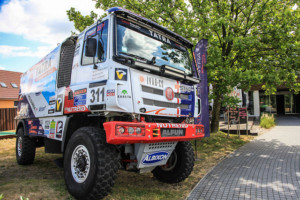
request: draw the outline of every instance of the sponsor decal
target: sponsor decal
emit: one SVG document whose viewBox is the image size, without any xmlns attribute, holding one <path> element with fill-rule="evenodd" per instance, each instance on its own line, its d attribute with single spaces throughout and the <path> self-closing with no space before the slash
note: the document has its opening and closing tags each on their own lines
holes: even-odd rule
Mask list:
<svg viewBox="0 0 300 200">
<path fill-rule="evenodd" d="M 44 130 L 39 130 L 38 133 L 38 135 L 43 135 L 44 134 Z"/>
<path fill-rule="evenodd" d="M 88 111 L 88 108 L 85 106 L 79 106 L 75 107 L 69 107 L 65 108 L 65 112 L 67 113 L 78 112 L 83 112 Z"/>
<path fill-rule="evenodd" d="M 183 92 L 192 92 L 193 90 L 193 86 L 181 85 L 180 87 L 180 91 Z"/>
<path fill-rule="evenodd" d="M 123 89 L 125 90 L 122 90 L 120 95 L 118 95 L 118 98 L 131 98 L 131 95 L 128 95 L 128 94 L 127 90 Z"/>
<path fill-rule="evenodd" d="M 49 131 L 50 127 L 50 121 L 45 121 L 45 129 L 48 129 Z"/>
<path fill-rule="evenodd" d="M 127 90 L 122 90 L 121 94 L 126 95 L 128 94 Z"/>
<path fill-rule="evenodd" d="M 153 164 L 167 159 L 168 158 L 168 154 L 170 153 L 167 152 L 157 152 L 155 153 L 147 154 L 142 161 L 142 164 L 146 165 L 149 164 Z"/>
<path fill-rule="evenodd" d="M 77 90 L 74 92 L 74 96 L 87 93 L 87 88 L 82 89 L 78 90 Z"/>
<path fill-rule="evenodd" d="M 39 107 L 39 112 L 41 112 L 45 110 L 46 108 L 46 106 L 42 107 Z"/>
<path fill-rule="evenodd" d="M 36 91 L 35 96 L 40 96 L 42 92 L 37 92 Z"/>
<path fill-rule="evenodd" d="M 37 134 L 37 131 L 35 130 L 30 129 L 29 132 L 29 134 Z"/>
<path fill-rule="evenodd" d="M 145 83 L 143 82 L 145 81 L 143 76 L 140 76 L 139 79 L 141 83 Z"/>
<path fill-rule="evenodd" d="M 50 124 L 50 131 L 49 138 L 53 138 L 51 139 L 55 138 L 55 133 L 56 129 L 55 131 L 56 123 L 53 119 Z"/>
<path fill-rule="evenodd" d="M 115 90 L 113 89 L 109 89 L 111 90 L 107 90 L 107 95 L 105 96 L 115 96 Z"/>
<path fill-rule="evenodd" d="M 189 115 L 183 115 L 176 113 L 178 114 L 167 113 L 163 113 L 163 111 L 167 111 L 166 108 L 161 108 L 163 109 L 159 109 L 147 111 L 145 112 L 148 113 L 156 112 L 153 114 L 158 115 L 162 115 L 171 116 L 175 116 L 180 117 L 178 116 L 185 117 L 189 117 Z"/>
<path fill-rule="evenodd" d="M 127 81 L 127 69 L 117 68 L 115 70 L 115 80 L 118 80 Z"/>
<path fill-rule="evenodd" d="M 50 131 L 48 130 L 44 130 L 44 135 L 49 135 Z"/>
<path fill-rule="evenodd" d="M 57 102 L 55 100 L 51 100 L 50 102 L 49 100 L 49 105 L 53 105 Z"/>
<path fill-rule="evenodd" d="M 159 128 L 188 128 L 188 124 L 171 123 L 156 123 L 156 126 Z"/>
<path fill-rule="evenodd" d="M 55 96 L 51 96 L 49 99 L 49 105 L 54 105 L 56 102 Z"/>
<path fill-rule="evenodd" d="M 151 85 L 157 87 L 163 88 L 163 80 L 158 79 L 154 77 L 151 77 L 147 76 L 147 85 Z"/>
<path fill-rule="evenodd" d="M 88 95 L 84 94 L 79 95 L 75 96 L 74 97 L 74 106 L 85 105 L 86 103 L 86 96 Z"/>
<path fill-rule="evenodd" d="M 161 131 L 161 136 L 164 137 L 174 137 L 185 136 L 185 129 L 181 128 L 180 130 L 180 128 L 170 129 L 162 128 Z"/>
<path fill-rule="evenodd" d="M 149 30 L 151 36 L 157 39 L 166 43 L 171 44 L 170 40 L 167 38 L 151 30 Z"/>
<path fill-rule="evenodd" d="M 63 122 L 62 121 L 58 121 L 56 127 L 56 138 L 61 138 L 62 137 L 63 129 Z"/>
<path fill-rule="evenodd" d="M 174 93 L 172 89 L 173 88 L 168 87 L 167 89 L 166 87 L 165 94 L 165 95 L 168 101 L 169 100 L 170 101 L 174 99 Z"/>
<path fill-rule="evenodd" d="M 56 107 L 55 112 L 61 112 L 62 108 L 63 99 L 63 95 L 58 95 L 56 102 Z"/>
<path fill-rule="evenodd" d="M 129 95 L 118 95 L 118 98 L 131 98 L 131 96 Z"/>
<path fill-rule="evenodd" d="M 35 123 L 31 122 L 29 130 L 29 134 L 37 134 L 37 131 L 38 127 L 33 125 Z"/>
<path fill-rule="evenodd" d="M 55 110 L 53 109 L 49 109 L 48 112 L 48 114 L 53 114 Z"/>
</svg>

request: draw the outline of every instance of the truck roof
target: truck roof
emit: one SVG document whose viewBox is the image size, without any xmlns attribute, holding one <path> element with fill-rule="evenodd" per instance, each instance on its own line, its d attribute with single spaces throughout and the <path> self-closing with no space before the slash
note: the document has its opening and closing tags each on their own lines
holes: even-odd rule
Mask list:
<svg viewBox="0 0 300 200">
<path fill-rule="evenodd" d="M 174 32 L 169 30 L 162 26 L 151 20 L 141 16 L 126 9 L 121 7 L 114 7 L 109 9 L 108 8 L 107 12 L 111 13 L 113 12 L 117 14 L 125 14 L 131 16 L 131 17 L 143 22 L 149 25 L 153 26 L 159 30 L 168 34 L 172 36 L 188 47 L 190 48 L 194 46 L 193 45 L 190 41 Z"/>
</svg>

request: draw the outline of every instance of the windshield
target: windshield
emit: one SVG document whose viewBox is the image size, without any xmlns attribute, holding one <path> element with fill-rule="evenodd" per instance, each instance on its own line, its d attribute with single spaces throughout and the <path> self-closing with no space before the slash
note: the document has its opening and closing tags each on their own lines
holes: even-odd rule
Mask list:
<svg viewBox="0 0 300 200">
<path fill-rule="evenodd" d="M 117 55 L 123 55 L 133 57 L 146 62 L 150 64 L 154 64 L 159 66 L 166 65 L 183 71 L 189 76 L 192 72 L 189 57 L 188 51 L 183 47 L 179 45 L 167 38 L 159 34 L 147 29 L 131 23 L 122 19 L 118 19 L 117 32 Z"/>
</svg>

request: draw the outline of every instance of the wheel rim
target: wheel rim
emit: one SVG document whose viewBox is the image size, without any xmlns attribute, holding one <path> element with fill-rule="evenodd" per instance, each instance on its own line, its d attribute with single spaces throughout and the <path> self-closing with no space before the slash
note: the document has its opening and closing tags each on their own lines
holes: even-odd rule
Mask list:
<svg viewBox="0 0 300 200">
<path fill-rule="evenodd" d="M 18 137 L 17 150 L 19 158 L 20 156 L 21 158 L 22 152 L 22 137 Z"/>
<path fill-rule="evenodd" d="M 71 159 L 71 167 L 72 175 L 74 179 L 77 183 L 81 183 L 85 181 L 87 178 L 89 173 L 90 167 L 90 156 L 88 151 L 86 147 L 82 145 L 78 145 L 74 150 Z"/>
<path fill-rule="evenodd" d="M 167 162 L 166 165 L 160 166 L 160 168 L 164 171 L 170 171 L 174 169 L 177 163 L 177 154 L 174 150 Z"/>
</svg>

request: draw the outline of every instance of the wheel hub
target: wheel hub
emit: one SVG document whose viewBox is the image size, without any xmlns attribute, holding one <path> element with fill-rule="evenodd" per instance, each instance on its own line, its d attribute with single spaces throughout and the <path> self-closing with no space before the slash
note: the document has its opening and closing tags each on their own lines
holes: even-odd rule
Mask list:
<svg viewBox="0 0 300 200">
<path fill-rule="evenodd" d="M 170 171 L 175 168 L 175 167 L 177 163 L 177 154 L 174 150 L 173 152 L 165 165 L 159 167 L 164 171 Z"/>
<path fill-rule="evenodd" d="M 77 166 L 76 167 L 81 171 L 85 171 L 86 165 L 87 165 L 86 158 L 84 157 L 80 157 L 77 161 Z"/>
<path fill-rule="evenodd" d="M 17 146 L 18 156 L 20 157 L 22 154 L 22 137 L 18 137 L 18 141 Z"/>
<path fill-rule="evenodd" d="M 88 176 L 90 168 L 90 156 L 88 151 L 86 147 L 82 145 L 79 145 L 74 149 L 71 160 L 71 167 L 72 175 L 75 181 L 79 183 L 81 183 L 85 181 Z"/>
</svg>

